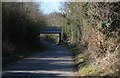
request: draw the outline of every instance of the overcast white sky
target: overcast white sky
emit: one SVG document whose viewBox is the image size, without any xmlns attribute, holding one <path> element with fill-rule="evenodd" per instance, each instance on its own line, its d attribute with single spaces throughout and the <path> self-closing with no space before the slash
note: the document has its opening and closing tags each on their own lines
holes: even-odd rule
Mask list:
<svg viewBox="0 0 120 78">
<path fill-rule="evenodd" d="M 44 14 L 48 14 L 52 12 L 60 12 L 60 9 L 59 11 L 61 4 L 59 3 L 63 0 L 35 0 L 35 2 L 40 2 L 40 7 L 42 10 Z"/>
<path fill-rule="evenodd" d="M 60 2 L 41 2 L 40 5 L 41 9 L 42 9 L 44 14 L 47 14 L 53 12 L 60 12 L 60 9 L 59 11 L 61 4 L 60 6 Z"/>
</svg>

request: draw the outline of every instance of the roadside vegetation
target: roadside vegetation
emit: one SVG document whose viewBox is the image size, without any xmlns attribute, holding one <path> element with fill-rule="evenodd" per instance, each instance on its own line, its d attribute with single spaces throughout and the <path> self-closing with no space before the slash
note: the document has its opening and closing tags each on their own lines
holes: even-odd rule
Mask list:
<svg viewBox="0 0 120 78">
<path fill-rule="evenodd" d="M 31 2 L 21 3 L 23 2 L 3 2 L 2 5 L 2 37 L 2 61 L 3 67 L 9 63 L 16 61 L 22 58 L 24 58 L 29 55 L 36 53 L 34 52 L 39 52 L 45 49 L 46 47 L 41 44 L 40 44 L 38 36 L 39 34 L 40 27 L 46 25 L 42 16 L 42 14 L 38 8 L 39 5 Z"/>
<path fill-rule="evenodd" d="M 3 19 L 3 58 L 4 62 L 10 56 L 17 53 L 21 58 L 21 49 L 23 53 L 24 51 L 22 50 L 25 50 L 29 48 L 37 50 L 36 49 L 36 47 L 40 47 L 39 49 L 43 50 L 43 46 L 39 44 L 37 44 L 39 40 L 36 34 L 38 34 L 39 30 L 40 27 L 45 26 L 53 26 L 51 27 L 57 26 L 62 28 L 62 38 L 63 44 L 68 45 L 69 45 L 69 47 L 73 52 L 74 58 L 76 65 L 76 71 L 78 71 L 79 75 L 82 76 L 118 76 L 119 69 L 120 63 L 119 65 L 120 59 L 119 61 L 120 56 L 119 51 L 120 53 L 120 2 L 95 2 L 97 3 L 91 2 L 92 3 L 86 2 L 64 2 L 66 3 L 61 3 L 62 5 L 61 9 L 61 13 L 57 13 L 55 12 L 45 15 L 42 14 L 42 10 L 41 13 L 38 9 L 38 6 L 33 3 L 3 3 Z M 57 43 L 58 35 L 45 35 L 44 37 L 48 39 L 49 40 L 56 41 Z M 5 58 L 4 55 L 8 55 Z M 19 56 L 14 56 L 17 57 Z"/>
<path fill-rule="evenodd" d="M 85 2 L 65 2 L 67 3 L 62 3 L 62 5 L 61 9 L 62 13 L 52 13 L 46 16 L 48 18 L 52 17 L 52 19 L 48 21 L 49 24 L 53 26 L 54 26 L 58 25 L 62 27 L 63 33 L 62 32 L 63 38 L 62 37 L 63 41 L 64 42 L 69 45 L 73 52 L 75 61 L 76 63 L 76 67 L 78 71 L 80 76 L 117 76 L 119 71 L 119 64 L 120 40 L 120 2 L 113 2 L 109 3 L 105 2 L 96 3 L 92 2 L 93 3 Z"/>
</svg>

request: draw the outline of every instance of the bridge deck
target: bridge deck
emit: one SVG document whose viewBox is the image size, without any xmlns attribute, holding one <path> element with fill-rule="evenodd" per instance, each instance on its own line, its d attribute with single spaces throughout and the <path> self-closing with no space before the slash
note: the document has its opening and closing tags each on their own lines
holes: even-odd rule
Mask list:
<svg viewBox="0 0 120 78">
<path fill-rule="evenodd" d="M 62 33 L 62 31 L 61 27 L 44 27 L 46 28 L 41 28 L 40 30 L 40 34 L 57 34 Z"/>
</svg>

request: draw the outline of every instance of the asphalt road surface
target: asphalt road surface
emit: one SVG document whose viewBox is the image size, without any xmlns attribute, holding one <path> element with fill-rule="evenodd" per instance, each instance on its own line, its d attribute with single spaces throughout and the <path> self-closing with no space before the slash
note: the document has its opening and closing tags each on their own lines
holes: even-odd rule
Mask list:
<svg viewBox="0 0 120 78">
<path fill-rule="evenodd" d="M 74 78 L 76 78 L 77 74 L 74 70 L 74 64 L 75 66 L 72 56 L 72 52 L 66 48 L 61 46 L 55 45 L 54 46 L 47 42 L 46 43 L 43 41 L 45 45 L 49 46 L 49 48 L 45 51 L 41 53 L 42 52 L 33 55 L 15 63 L 15 64 L 10 65 L 2 71 L 3 77 L 1 78 L 27 78 L 25 77 L 32 78 L 71 78 L 69 77 Z"/>
</svg>

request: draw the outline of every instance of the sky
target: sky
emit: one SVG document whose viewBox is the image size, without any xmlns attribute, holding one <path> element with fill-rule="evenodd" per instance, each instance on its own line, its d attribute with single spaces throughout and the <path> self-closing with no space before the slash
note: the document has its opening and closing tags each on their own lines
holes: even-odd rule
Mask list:
<svg viewBox="0 0 120 78">
<path fill-rule="evenodd" d="M 60 12 L 60 5 L 61 7 L 60 2 L 41 2 L 40 6 L 44 14 L 48 14 L 52 12 Z"/>
<path fill-rule="evenodd" d="M 36 2 L 40 2 L 40 9 L 42 9 L 42 11 L 44 14 L 48 14 L 52 12 L 60 12 L 61 1 L 63 0 L 35 0 Z"/>
</svg>

